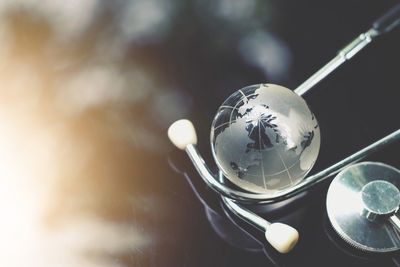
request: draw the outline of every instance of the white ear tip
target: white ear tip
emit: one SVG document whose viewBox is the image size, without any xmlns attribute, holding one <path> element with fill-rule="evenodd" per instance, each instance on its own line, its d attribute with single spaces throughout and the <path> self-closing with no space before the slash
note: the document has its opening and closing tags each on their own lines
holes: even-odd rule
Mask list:
<svg viewBox="0 0 400 267">
<path fill-rule="evenodd" d="M 292 249 L 297 243 L 299 238 L 299 234 L 297 230 L 290 226 L 282 223 L 274 223 L 269 225 L 267 230 L 265 234 L 266 239 L 275 249 L 281 253 L 287 253 L 292 250 Z"/>
<path fill-rule="evenodd" d="M 171 141 L 174 145 L 180 149 L 184 150 L 189 144 L 197 144 L 197 137 L 194 126 L 193 125 L 191 121 L 184 119 L 182 119 L 175 122 L 169 127 L 168 132 L 168 136 Z"/>
</svg>

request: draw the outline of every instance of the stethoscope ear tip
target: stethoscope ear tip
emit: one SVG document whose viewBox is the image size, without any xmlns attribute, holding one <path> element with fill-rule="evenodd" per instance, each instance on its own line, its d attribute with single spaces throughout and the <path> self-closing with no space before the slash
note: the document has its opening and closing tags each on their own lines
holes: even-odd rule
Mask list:
<svg viewBox="0 0 400 267">
<path fill-rule="evenodd" d="M 297 243 L 299 239 L 299 235 L 298 231 L 294 228 L 288 225 L 281 223 L 272 223 L 266 228 L 265 236 L 269 244 L 273 247 L 279 252 L 283 254 L 290 252 L 294 247 Z"/>
<path fill-rule="evenodd" d="M 171 142 L 177 147 L 182 150 L 185 150 L 188 145 L 196 145 L 197 143 L 197 137 L 195 129 L 191 121 L 190 121 L 186 119 L 183 119 L 176 121 L 172 124 L 171 125 L 168 130 L 168 136 Z"/>
</svg>

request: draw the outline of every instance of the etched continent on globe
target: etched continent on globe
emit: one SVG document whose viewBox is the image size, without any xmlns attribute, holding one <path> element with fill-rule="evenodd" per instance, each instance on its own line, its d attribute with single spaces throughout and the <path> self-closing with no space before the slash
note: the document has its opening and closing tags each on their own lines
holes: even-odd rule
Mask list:
<svg viewBox="0 0 400 267">
<path fill-rule="evenodd" d="M 287 88 L 272 84 L 260 84 L 246 87 L 232 94 L 219 108 L 212 124 L 211 135 L 211 145 L 213 155 L 219 168 L 226 177 L 235 184 L 248 191 L 260 193 L 274 193 L 297 183 L 301 181 L 311 169 L 317 158 L 320 145 L 320 132 L 317 121 L 304 100 L 299 96 Z"/>
</svg>

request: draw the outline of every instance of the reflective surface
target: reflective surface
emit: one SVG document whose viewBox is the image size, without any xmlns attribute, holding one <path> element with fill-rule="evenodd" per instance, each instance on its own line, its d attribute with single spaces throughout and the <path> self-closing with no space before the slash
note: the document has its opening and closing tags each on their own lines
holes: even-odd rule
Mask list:
<svg viewBox="0 0 400 267">
<path fill-rule="evenodd" d="M 211 145 L 214 158 L 225 176 L 240 187 L 248 191 L 273 194 L 277 191 L 294 185 L 304 178 L 314 164 L 318 155 L 320 143 L 320 133 L 317 121 L 304 100 L 290 90 L 283 87 L 271 84 L 260 84 L 246 87 L 237 91 L 229 97 L 218 110 L 213 122 L 211 132 Z"/>
<path fill-rule="evenodd" d="M 390 166 L 379 163 L 374 163 L 366 162 L 356 164 L 347 168 L 337 175 L 329 187 L 326 204 L 329 218 L 334 228 L 337 232 L 345 241 L 359 249 L 372 252 L 386 252 L 400 250 L 400 234 L 390 223 L 389 218 L 399 206 L 400 171 Z M 382 213 L 387 213 L 387 217 L 376 218 L 376 216 L 382 215 Z M 393 200 L 397 206 L 393 209 Z M 390 211 L 386 211 L 389 206 Z"/>
<path fill-rule="evenodd" d="M 361 197 L 364 209 L 366 212 L 366 217 L 371 220 L 375 220 L 380 217 L 382 219 L 386 218 L 392 215 L 399 209 L 400 203 L 400 191 L 395 185 L 384 180 L 375 180 L 366 184 L 361 190 Z"/>
</svg>

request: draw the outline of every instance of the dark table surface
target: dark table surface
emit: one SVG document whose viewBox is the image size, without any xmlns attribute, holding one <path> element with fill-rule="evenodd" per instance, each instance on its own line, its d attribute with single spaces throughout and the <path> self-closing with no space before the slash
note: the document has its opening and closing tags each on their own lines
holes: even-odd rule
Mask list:
<svg viewBox="0 0 400 267">
<path fill-rule="evenodd" d="M 391 256 L 380 258 L 353 255 L 335 236 L 326 219 L 325 200 L 328 183 L 321 184 L 295 205 L 271 215 L 271 219 L 282 219 L 296 225 L 301 235 L 299 246 L 289 255 L 278 255 L 268 247 L 264 251 L 252 252 L 230 245 L 218 236 L 210 225 L 203 205 L 195 195 L 181 172 L 185 171 L 202 190 L 208 205 L 220 209 L 218 198 L 203 186 L 185 155 L 170 144 L 166 135 L 167 128 L 175 119 L 190 118 L 197 128 L 200 151 L 214 170 L 209 141 L 211 122 L 218 107 L 232 92 L 247 85 L 259 83 L 275 83 L 293 89 L 334 56 L 337 51 L 359 34 L 368 29 L 373 21 L 398 1 L 349 1 L 195 0 L 162 0 L 106 1 L 78 1 L 73 4 L 33 4 L 22 5 L 4 4 L 1 17 L 5 30 L 1 32 L 7 52 L 0 51 L 4 62 L 1 108 L 21 123 L 19 134 L 32 126 L 55 138 L 57 150 L 44 160 L 46 172 L 51 179 L 44 182 L 53 185 L 45 214 L 41 217 L 46 227 L 62 233 L 68 223 L 87 226 L 74 228 L 78 237 L 73 244 L 98 266 L 172 266 L 335 266 L 394 266 Z M 396 30 L 380 38 L 322 82 L 305 97 L 320 123 L 322 146 L 313 174 L 400 127 L 400 104 L 400 31 Z M 366 159 L 383 162 L 400 168 L 398 143 Z M 6 78 L 15 76 L 25 90 L 14 90 Z M 93 266 L 85 261 L 77 261 L 76 266 Z M 37 145 L 45 139 L 32 140 Z M 26 140 L 23 134 L 18 141 Z"/>
</svg>

